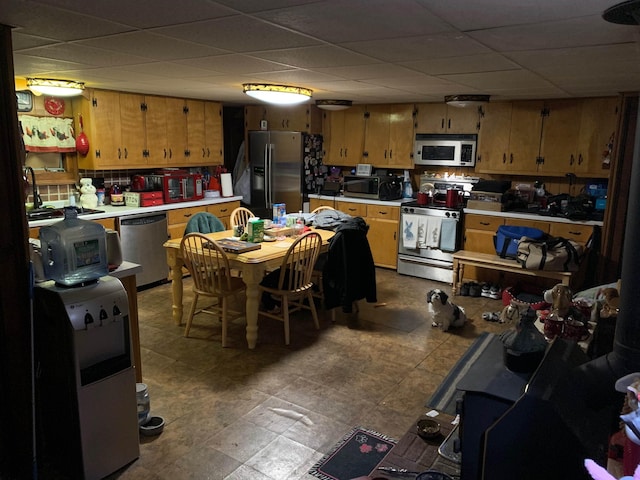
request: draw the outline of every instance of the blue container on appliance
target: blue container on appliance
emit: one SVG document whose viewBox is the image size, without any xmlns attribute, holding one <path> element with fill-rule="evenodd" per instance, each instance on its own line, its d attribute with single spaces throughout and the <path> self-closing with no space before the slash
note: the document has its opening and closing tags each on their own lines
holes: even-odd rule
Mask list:
<svg viewBox="0 0 640 480">
<path fill-rule="evenodd" d="M 542 230 L 531 227 L 502 225 L 498 227 L 496 235 L 494 239 L 497 255 L 503 258 L 517 258 L 518 243 L 521 237 L 527 237 L 535 239 L 541 239 L 545 234 Z"/>
</svg>

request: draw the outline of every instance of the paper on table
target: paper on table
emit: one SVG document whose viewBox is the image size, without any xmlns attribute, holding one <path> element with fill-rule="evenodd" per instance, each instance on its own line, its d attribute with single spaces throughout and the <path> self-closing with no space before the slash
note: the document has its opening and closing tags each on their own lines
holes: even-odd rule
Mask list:
<svg viewBox="0 0 640 480">
<path fill-rule="evenodd" d="M 274 247 L 283 248 L 287 248 L 287 249 L 291 246 L 291 242 L 283 241 L 279 241 L 273 244 Z"/>
</svg>

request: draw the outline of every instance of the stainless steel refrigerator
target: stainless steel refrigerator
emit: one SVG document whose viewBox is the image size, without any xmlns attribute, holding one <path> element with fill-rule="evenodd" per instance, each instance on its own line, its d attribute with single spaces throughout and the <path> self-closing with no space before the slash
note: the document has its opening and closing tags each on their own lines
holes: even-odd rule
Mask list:
<svg viewBox="0 0 640 480">
<path fill-rule="evenodd" d="M 303 189 L 302 174 L 304 140 L 302 132 L 272 131 L 250 131 L 249 136 L 249 147 L 248 151 L 251 174 L 251 210 L 263 218 L 272 218 L 272 207 L 274 203 L 285 203 L 287 212 L 296 212 L 303 209 Z"/>
</svg>

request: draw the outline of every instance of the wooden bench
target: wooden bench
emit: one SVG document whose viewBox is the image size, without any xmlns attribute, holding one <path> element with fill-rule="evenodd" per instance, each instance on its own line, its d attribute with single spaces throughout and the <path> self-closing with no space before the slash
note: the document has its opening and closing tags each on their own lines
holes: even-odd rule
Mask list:
<svg viewBox="0 0 640 480">
<path fill-rule="evenodd" d="M 529 276 L 555 279 L 565 285 L 570 286 L 572 277 L 575 272 L 568 272 L 524 269 L 515 259 L 503 258 L 497 255 L 462 250 L 453 253 L 453 280 L 452 291 L 453 295 L 457 294 L 464 278 L 464 269 L 466 265 L 476 267 L 502 271 Z"/>
</svg>

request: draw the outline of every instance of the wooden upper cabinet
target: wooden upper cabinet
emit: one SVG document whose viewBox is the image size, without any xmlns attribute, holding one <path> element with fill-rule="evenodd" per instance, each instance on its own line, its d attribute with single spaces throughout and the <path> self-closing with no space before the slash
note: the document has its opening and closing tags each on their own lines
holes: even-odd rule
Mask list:
<svg viewBox="0 0 640 480">
<path fill-rule="evenodd" d="M 167 158 L 165 163 L 168 165 L 181 165 L 186 157 L 185 153 L 188 149 L 187 137 L 186 106 L 185 100 L 180 98 L 166 97 L 166 104 L 167 132 Z"/>
<path fill-rule="evenodd" d="M 168 148 L 168 119 L 166 98 L 158 96 L 146 96 L 144 101 L 145 105 L 145 119 L 146 149 L 147 163 L 150 165 L 156 165 L 160 166 L 166 164 L 169 155 Z"/>
<path fill-rule="evenodd" d="M 206 160 L 208 165 L 216 165 L 224 163 L 223 141 L 223 113 L 222 104 L 218 102 L 213 102 L 205 101 L 204 121 Z"/>
<path fill-rule="evenodd" d="M 488 104 L 482 107 L 484 114 L 481 124 L 478 141 L 477 154 L 475 171 L 480 173 L 485 172 L 497 172 L 506 170 L 507 157 L 509 150 L 509 140 L 511 125 L 512 102 L 497 102 Z"/>
<path fill-rule="evenodd" d="M 202 161 L 206 157 L 205 144 L 204 120 L 205 116 L 204 111 L 204 102 L 199 100 L 186 100 L 187 141 L 187 149 L 186 156 L 189 161 L 198 162 Z"/>
<path fill-rule="evenodd" d="M 583 101 L 574 99 L 565 100 L 553 100 L 545 102 L 543 113 L 543 124 L 540 148 L 539 159 L 536 172 L 548 175 L 562 175 L 573 171 L 578 162 L 577 146 L 578 142 Z"/>
<path fill-rule="evenodd" d="M 144 117 L 141 107 L 143 100 L 143 96 L 134 94 L 128 94 L 111 91 L 92 90 L 89 98 L 80 97 L 72 100 L 74 110 L 82 114 L 84 130 L 89 138 L 90 149 L 86 156 L 78 155 L 78 166 L 82 169 L 95 169 L 110 168 L 123 169 L 147 164 L 143 152 L 145 147 L 144 126 Z M 78 124 L 75 130 L 80 131 Z"/>
<path fill-rule="evenodd" d="M 365 123 L 365 107 L 361 105 L 355 105 L 345 110 L 326 112 L 323 131 L 323 138 L 325 154 L 323 159 L 323 163 L 331 165 L 355 165 L 359 163 L 366 163 L 363 158 Z"/>
<path fill-rule="evenodd" d="M 275 131 L 297 131 L 309 133 L 322 133 L 322 113 L 315 105 L 303 104 L 304 105 L 284 106 L 275 106 L 251 105 L 245 107 L 245 126 L 247 131 L 256 130 L 261 130 L 260 122 L 264 119 L 267 123 L 267 129 Z"/>
<path fill-rule="evenodd" d="M 592 176 L 604 178 L 608 177 L 610 165 L 608 156 L 609 150 L 613 148 L 617 140 L 616 135 L 620 109 L 620 97 L 604 97 L 602 98 L 588 98 L 583 100 L 577 152 L 578 157 L 575 167 L 575 173 L 579 176 Z"/>
<path fill-rule="evenodd" d="M 388 104 L 384 105 L 369 105 L 365 114 L 365 128 L 364 153 L 366 162 L 379 167 L 413 168 L 412 154 L 414 137 L 413 130 L 413 116 L 414 106 L 410 104 Z"/>
<path fill-rule="evenodd" d="M 444 103 L 425 103 L 416 105 L 415 130 L 416 133 L 443 133 L 472 134 L 477 132 L 479 127 L 479 112 L 477 108 L 469 108 L 451 107 Z"/>
<path fill-rule="evenodd" d="M 537 174 L 537 160 L 540 149 L 540 139 L 542 124 L 542 117 L 541 113 L 544 107 L 544 102 L 540 101 L 516 101 L 512 103 L 511 122 L 509 137 L 509 148 L 505 156 L 504 166 L 501 171 L 504 173 Z"/>
</svg>

